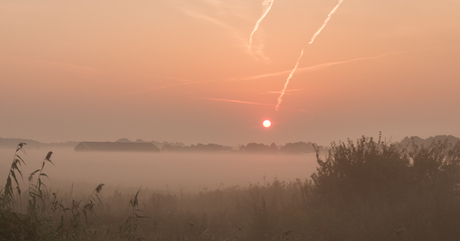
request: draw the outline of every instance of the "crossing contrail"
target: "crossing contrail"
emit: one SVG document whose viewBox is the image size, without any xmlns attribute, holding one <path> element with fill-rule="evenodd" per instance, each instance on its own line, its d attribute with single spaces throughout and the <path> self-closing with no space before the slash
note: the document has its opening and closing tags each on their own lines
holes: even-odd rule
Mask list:
<svg viewBox="0 0 460 241">
<path fill-rule="evenodd" d="M 278 98 L 278 102 L 275 108 L 275 109 L 277 112 L 282 101 L 282 97 L 284 96 L 285 92 L 290 80 L 292 77 L 298 66 L 300 60 L 303 55 L 304 51 L 304 49 L 302 49 L 301 53 L 294 68 L 291 72 L 289 76 L 279 97 Z M 327 24 L 330 19 L 335 12 L 343 1 L 344 0 L 339 0 L 338 4 L 334 7 L 328 15 L 326 19 L 318 30 L 313 36 L 309 44 L 312 44 L 315 39 L 321 32 Z"/>
<path fill-rule="evenodd" d="M 302 58 L 304 51 L 304 49 L 302 49 L 301 53 L 297 60 L 296 64 L 294 68 L 289 75 L 283 89 L 282 90 L 279 97 L 278 98 L 278 102 L 275 108 L 276 111 L 278 111 L 279 105 L 280 105 L 282 101 L 282 97 L 284 96 L 285 92 L 290 80 L 291 79 L 299 64 L 301 58 Z"/>
<path fill-rule="evenodd" d="M 250 36 L 248 49 L 251 50 L 252 40 L 253 42 L 253 37 L 254 33 L 258 30 L 260 24 L 267 15 L 271 8 L 274 2 L 274 0 L 264 0 L 262 4 L 263 6 L 263 13 L 261 17 L 260 17 L 256 23 L 256 24 Z"/>
<path fill-rule="evenodd" d="M 403 54 L 412 52 L 410 51 L 400 51 L 398 52 L 394 52 L 375 56 L 365 57 L 361 57 L 347 60 L 324 63 L 306 67 L 298 68 L 296 71 L 297 73 L 302 72 L 314 71 L 319 70 L 333 66 L 338 65 L 350 63 L 360 61 L 376 59 L 382 58 L 390 56 Z M 282 71 L 264 74 L 252 76 L 237 78 L 225 80 L 228 81 L 244 81 L 261 79 L 279 76 L 287 74 L 291 72 L 291 70 L 284 70 L 286 71 Z"/>
<path fill-rule="evenodd" d="M 329 20 L 330 20 L 332 16 L 338 8 L 343 1 L 344 0 L 339 0 L 338 4 L 336 5 L 328 15 L 326 19 L 323 23 L 322 25 L 313 36 L 309 44 L 312 44 L 314 41 L 316 37 L 317 37 L 327 24 Z"/>
<path fill-rule="evenodd" d="M 200 98 L 196 97 L 196 99 L 200 99 L 209 100 L 217 101 L 230 102 L 244 104 L 256 105 L 269 106 L 274 106 L 273 104 L 269 104 L 253 102 L 237 100 L 229 99 L 210 98 Z"/>
<path fill-rule="evenodd" d="M 208 98 L 207 98 L 191 97 L 191 98 L 207 100 L 216 101 L 228 102 L 233 103 L 243 104 L 254 105 L 267 106 L 271 107 L 275 106 L 273 104 L 269 104 L 253 102 L 237 100 L 229 99 Z M 306 110 L 302 109 L 295 109 L 289 108 L 284 110 L 298 112 L 303 112 L 308 113 Z"/>
</svg>

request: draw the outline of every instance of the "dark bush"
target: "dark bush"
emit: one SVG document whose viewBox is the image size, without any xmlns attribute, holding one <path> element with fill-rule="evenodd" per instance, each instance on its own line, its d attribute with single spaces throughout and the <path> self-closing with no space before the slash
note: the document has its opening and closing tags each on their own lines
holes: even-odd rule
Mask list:
<svg viewBox="0 0 460 241">
<path fill-rule="evenodd" d="M 312 240 L 460 240 L 460 233 L 458 229 L 460 222 L 460 143 L 454 144 L 447 142 L 434 142 L 430 145 L 420 147 L 415 145 L 403 147 L 397 144 L 390 144 L 364 137 L 355 142 L 333 144 L 326 158 L 317 157 L 319 166 L 316 173 L 312 175 L 312 196 L 305 206 L 311 217 Z"/>
</svg>

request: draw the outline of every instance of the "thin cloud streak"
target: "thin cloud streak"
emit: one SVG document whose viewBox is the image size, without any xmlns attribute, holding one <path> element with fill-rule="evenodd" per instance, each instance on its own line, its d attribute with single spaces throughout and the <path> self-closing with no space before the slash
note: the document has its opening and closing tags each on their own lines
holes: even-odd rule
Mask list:
<svg viewBox="0 0 460 241">
<path fill-rule="evenodd" d="M 344 0 L 339 0 L 338 4 L 334 7 L 328 15 L 326 19 L 323 23 L 322 25 L 313 36 L 309 44 L 312 44 L 317 36 L 318 36 L 327 24 L 329 20 L 330 20 L 332 16 L 336 11 L 340 5 L 343 1 Z"/>
<path fill-rule="evenodd" d="M 230 99 L 225 99 L 213 98 L 195 97 L 191 97 L 193 98 L 207 100 L 217 101 L 228 102 L 238 103 L 242 104 L 259 105 L 266 106 L 270 106 L 272 107 L 276 105 L 271 104 L 260 103 L 254 102 L 243 101 Z"/>
<path fill-rule="evenodd" d="M 183 82 L 188 83 L 193 81 L 191 80 L 180 78 L 169 77 L 163 76 L 158 76 L 157 78 L 167 79 L 180 81 Z"/>
<path fill-rule="evenodd" d="M 8 62 L 17 64 L 26 65 L 34 65 L 41 64 L 49 66 L 56 67 L 65 71 L 66 71 L 89 74 L 105 74 L 108 72 L 103 70 L 86 66 L 69 63 L 63 62 L 53 61 L 41 59 L 31 58 L 8 58 L 10 59 L 0 57 L 0 61 Z"/>
<path fill-rule="evenodd" d="M 315 71 L 331 67 L 336 65 L 340 65 L 355 62 L 367 60 L 377 59 L 386 57 L 396 55 L 407 53 L 412 51 L 401 51 L 397 52 L 368 57 L 362 57 L 348 60 L 325 63 L 307 67 L 297 68 L 296 72 L 299 73 L 306 72 Z M 145 89 L 145 90 L 132 91 L 124 94 L 128 95 L 148 92 L 166 88 L 172 86 L 183 84 L 193 83 L 197 84 L 202 83 L 209 83 L 207 82 L 193 82 L 190 80 L 177 78 L 167 77 L 158 77 L 162 78 L 181 81 L 183 83 L 168 84 L 154 88 Z M 265 74 L 235 79 L 227 80 L 228 81 L 241 81 L 261 79 L 265 78 L 281 76 L 292 72 L 292 70 L 283 71 Z M 268 93 L 275 93 L 279 94 L 282 91 L 274 91 Z M 285 90 L 285 93 L 292 91 L 297 91 L 295 90 Z M 209 99 L 212 100 L 216 100 L 225 101 L 220 99 Z M 234 100 L 233 102 L 242 103 L 237 101 L 239 100 Z M 297 90 L 302 90 L 301 88 Z M 274 104 L 270 106 L 275 106 Z"/>
<path fill-rule="evenodd" d="M 293 89 L 289 90 L 286 90 L 285 93 L 286 94 L 290 92 L 293 92 L 305 90 L 306 89 Z M 265 93 L 263 94 L 279 94 L 282 92 L 280 91 L 269 91 Z"/>
<path fill-rule="evenodd" d="M 296 64 L 294 68 L 290 73 L 281 92 L 279 97 L 278 98 L 278 102 L 275 108 L 276 111 L 278 111 L 284 95 L 290 80 L 292 77 L 295 71 L 297 70 L 300 60 L 302 57 L 304 53 L 304 49 L 302 49 L 300 55 L 297 60 Z"/>
<path fill-rule="evenodd" d="M 282 101 L 282 96 L 283 98 L 286 89 L 289 83 L 289 82 L 297 68 L 300 60 L 303 55 L 304 51 L 304 49 L 302 49 L 300 55 L 294 68 L 291 72 L 283 88 L 279 97 L 278 98 L 278 102 L 275 108 L 275 109 L 277 112 Z M 336 5 L 328 15 L 326 19 L 318 30 L 313 36 L 309 44 L 312 44 L 316 37 L 319 35 L 338 8 L 343 1 L 344 0 L 339 0 L 338 4 Z"/>
<path fill-rule="evenodd" d="M 240 41 L 241 42 L 245 42 L 245 38 L 234 28 L 229 25 L 222 22 L 217 19 L 206 15 L 200 14 L 199 13 L 184 9 L 181 9 L 182 12 L 189 16 L 197 18 L 202 19 L 209 22 L 224 28 L 228 30 L 232 33 L 233 37 Z"/>
<path fill-rule="evenodd" d="M 410 52 L 408 51 L 399 51 L 401 52 L 397 52 L 386 54 L 376 56 L 366 57 L 362 57 L 348 60 L 332 62 L 328 63 L 320 64 L 312 66 L 299 68 L 295 71 L 299 73 L 313 71 L 322 69 L 337 65 L 345 64 L 354 62 L 374 59 L 383 58 L 389 56 L 401 54 Z M 291 70 L 287 70 L 283 71 L 265 74 L 246 77 L 228 80 L 231 81 L 238 81 L 253 80 L 266 78 L 279 76 L 287 74 L 293 71 Z"/>
<path fill-rule="evenodd" d="M 191 98 L 207 100 L 215 101 L 228 102 L 242 104 L 257 105 L 262 106 L 266 106 L 273 107 L 276 105 L 270 104 L 261 103 L 244 101 L 239 100 L 227 99 L 212 98 L 196 97 L 191 97 Z M 290 111 L 299 112 L 310 113 L 303 109 L 298 109 L 286 108 L 285 111 Z"/>
<path fill-rule="evenodd" d="M 262 43 L 256 50 L 254 54 L 253 52 L 255 51 L 249 51 L 246 47 L 247 45 L 246 38 L 235 28 L 215 18 L 202 14 L 185 9 L 180 9 L 183 13 L 189 16 L 196 18 L 201 19 L 221 27 L 228 30 L 233 38 L 238 41 L 240 46 L 245 49 L 245 50 L 249 55 L 257 60 L 261 59 L 265 61 L 269 61 L 270 59 L 266 56 L 264 55 L 263 50 L 264 47 Z"/>
<path fill-rule="evenodd" d="M 157 90 L 166 88 L 170 86 L 176 85 L 178 84 L 165 84 L 167 85 L 163 85 L 155 88 L 151 88 L 143 90 L 134 91 L 126 93 L 124 94 L 127 95 L 142 93 L 149 92 Z"/>
<path fill-rule="evenodd" d="M 272 7 L 274 0 L 264 0 L 262 4 L 264 8 L 262 16 L 260 17 L 256 23 L 254 28 L 251 34 L 250 33 L 249 44 L 248 49 L 251 50 L 253 40 L 253 36 L 254 34 L 258 29 L 260 24 L 267 15 Z"/>
<path fill-rule="evenodd" d="M 264 45 L 262 44 L 257 44 L 257 46 L 253 46 L 252 51 L 248 51 L 247 37 L 244 36 L 241 31 L 234 27 L 216 18 L 200 12 L 194 7 L 189 6 L 186 1 L 162 0 L 165 3 L 179 11 L 191 17 L 203 20 L 216 25 L 228 31 L 230 36 L 234 38 L 238 42 L 237 46 L 246 52 L 246 53 L 257 61 L 263 61 L 268 62 L 271 60 L 263 53 Z M 220 1 L 208 0 L 203 0 L 204 3 L 212 5 L 216 11 L 221 13 L 226 12 L 222 10 L 223 3 Z M 224 7 L 227 9 L 230 7 Z"/>
<path fill-rule="evenodd" d="M 163 85 L 158 87 L 145 89 L 141 90 L 133 91 L 125 93 L 125 95 L 126 95 L 149 92 L 154 91 L 161 89 L 167 88 L 167 87 L 179 85 L 188 84 L 192 83 L 192 81 L 187 79 L 177 78 L 171 77 L 170 77 L 159 76 L 154 78 L 157 78 L 166 79 L 180 81 L 180 83 L 172 83 Z"/>
</svg>

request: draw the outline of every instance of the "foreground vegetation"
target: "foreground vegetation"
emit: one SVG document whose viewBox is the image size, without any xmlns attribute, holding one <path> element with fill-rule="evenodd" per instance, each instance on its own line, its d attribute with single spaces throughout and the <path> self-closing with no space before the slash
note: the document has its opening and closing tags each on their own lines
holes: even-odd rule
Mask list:
<svg viewBox="0 0 460 241">
<path fill-rule="evenodd" d="M 453 144 L 447 141 L 434 142 L 428 146 L 402 146 L 364 137 L 356 141 L 333 143 L 328 155 L 324 157 L 317 155 L 318 169 L 309 179 L 286 183 L 278 180 L 265 184 L 205 191 L 191 194 L 140 190 L 132 194 L 116 192 L 101 200 L 99 196 L 104 184 L 99 185 L 87 196 L 74 197 L 72 193 L 52 193 L 43 182 L 46 178 L 45 167 L 51 163 L 52 151 L 47 154 L 40 167 L 29 175 L 27 191 L 20 189 L 23 143 L 18 145 L 5 187 L 0 192 L 0 240 L 201 240 L 383 240 L 460 240 L 460 143 Z"/>
</svg>

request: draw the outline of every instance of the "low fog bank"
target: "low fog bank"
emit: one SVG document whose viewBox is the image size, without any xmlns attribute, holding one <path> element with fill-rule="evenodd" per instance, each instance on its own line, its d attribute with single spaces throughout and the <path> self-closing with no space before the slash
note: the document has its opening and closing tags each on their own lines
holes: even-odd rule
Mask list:
<svg viewBox="0 0 460 241">
<path fill-rule="evenodd" d="M 149 153 L 121 152 L 76 152 L 70 148 L 54 148 L 51 159 L 56 166 L 46 164 L 44 171 L 50 178 L 50 188 L 70 191 L 72 184 L 74 191 L 79 190 L 86 192 L 93 189 L 100 183 L 106 184 L 106 189 L 125 189 L 146 188 L 172 192 L 185 191 L 193 192 L 208 189 L 226 188 L 234 186 L 244 187 L 250 184 L 269 182 L 275 179 L 288 182 L 308 178 L 315 171 L 317 166 L 315 154 L 297 155 L 264 155 L 233 153 L 229 154 L 217 153 Z M 39 168 L 48 150 L 40 149 L 26 150 L 27 154 L 19 153 L 26 163 L 26 166 L 21 167 L 24 177 L 24 185 L 28 185 L 27 178 L 30 173 Z M 0 184 L 4 185 L 5 180 L 13 158 L 15 149 L 0 149 L 0 175 L 5 178 L 0 178 Z"/>
</svg>

